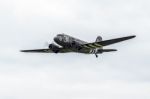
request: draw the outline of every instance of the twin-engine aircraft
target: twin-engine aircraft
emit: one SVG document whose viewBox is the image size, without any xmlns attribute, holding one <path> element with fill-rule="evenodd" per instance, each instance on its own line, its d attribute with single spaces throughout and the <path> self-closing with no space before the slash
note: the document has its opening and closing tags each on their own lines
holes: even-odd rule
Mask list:
<svg viewBox="0 0 150 99">
<path fill-rule="evenodd" d="M 25 50 L 21 50 L 21 52 L 27 52 L 48 53 L 67 53 L 72 52 L 88 54 L 95 54 L 96 58 L 98 57 L 98 54 L 100 54 L 104 52 L 113 52 L 118 50 L 114 49 L 103 49 L 103 47 L 116 43 L 127 40 L 131 39 L 137 36 L 134 35 L 125 37 L 123 37 L 114 39 L 106 40 L 102 40 L 102 37 L 100 36 L 98 36 L 95 42 L 89 43 L 79 39 L 73 37 L 65 34 L 58 34 L 54 39 L 54 40 L 57 44 L 58 45 L 51 43 L 53 44 L 49 44 L 47 49 L 41 49 Z"/>
</svg>

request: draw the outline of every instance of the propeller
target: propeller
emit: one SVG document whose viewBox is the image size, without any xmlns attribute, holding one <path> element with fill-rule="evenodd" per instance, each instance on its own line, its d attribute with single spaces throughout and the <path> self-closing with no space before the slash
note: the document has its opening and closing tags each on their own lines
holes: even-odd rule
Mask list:
<svg viewBox="0 0 150 99">
<path fill-rule="evenodd" d="M 45 41 L 44 47 L 46 47 L 50 48 L 51 45 L 55 43 L 53 42 L 51 43 L 47 41 L 46 43 Z"/>
</svg>

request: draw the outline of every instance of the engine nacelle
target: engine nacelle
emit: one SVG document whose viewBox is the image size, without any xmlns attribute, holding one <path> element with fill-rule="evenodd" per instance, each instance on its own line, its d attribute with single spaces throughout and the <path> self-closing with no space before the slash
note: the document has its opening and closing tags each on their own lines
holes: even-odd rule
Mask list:
<svg viewBox="0 0 150 99">
<path fill-rule="evenodd" d="M 59 46 L 58 46 L 55 44 L 50 44 L 49 47 L 54 53 L 58 53 L 60 49 Z"/>
</svg>

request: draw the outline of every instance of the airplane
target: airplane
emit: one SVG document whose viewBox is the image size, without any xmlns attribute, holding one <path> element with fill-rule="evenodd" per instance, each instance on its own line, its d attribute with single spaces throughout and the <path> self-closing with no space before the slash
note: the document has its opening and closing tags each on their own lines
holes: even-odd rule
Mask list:
<svg viewBox="0 0 150 99">
<path fill-rule="evenodd" d="M 56 44 L 52 43 L 53 44 L 48 44 L 48 48 L 44 49 L 40 49 L 26 50 L 21 50 L 21 52 L 26 52 L 43 53 L 68 53 L 73 52 L 78 53 L 91 54 L 95 54 L 96 58 L 98 58 L 98 54 L 101 54 L 105 52 L 113 52 L 118 50 L 114 49 L 104 49 L 103 47 L 113 44 L 123 41 L 131 39 L 137 37 L 134 35 L 118 38 L 107 40 L 103 40 L 101 36 L 99 36 L 97 37 L 95 42 L 93 42 L 89 43 L 84 41 L 68 35 L 63 33 L 64 34 L 58 34 L 55 38 L 54 36 L 54 40 Z"/>
</svg>

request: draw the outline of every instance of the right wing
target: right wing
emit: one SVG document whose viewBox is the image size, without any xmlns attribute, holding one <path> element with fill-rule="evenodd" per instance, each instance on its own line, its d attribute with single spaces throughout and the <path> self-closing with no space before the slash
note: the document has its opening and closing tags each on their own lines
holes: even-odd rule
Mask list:
<svg viewBox="0 0 150 99">
<path fill-rule="evenodd" d="M 134 36 L 130 36 L 118 38 L 109 40 L 106 40 L 98 42 L 91 43 L 83 44 L 82 46 L 85 48 L 90 48 L 88 49 L 92 48 L 94 49 L 95 48 L 100 48 L 104 46 L 106 46 L 120 42 L 131 39 L 137 36 L 132 35 Z"/>
<path fill-rule="evenodd" d="M 118 38 L 109 40 L 107 40 L 99 42 L 98 43 L 103 46 L 107 46 L 113 44 L 127 40 L 137 37 L 134 35 L 132 36 L 130 36 Z"/>
</svg>

